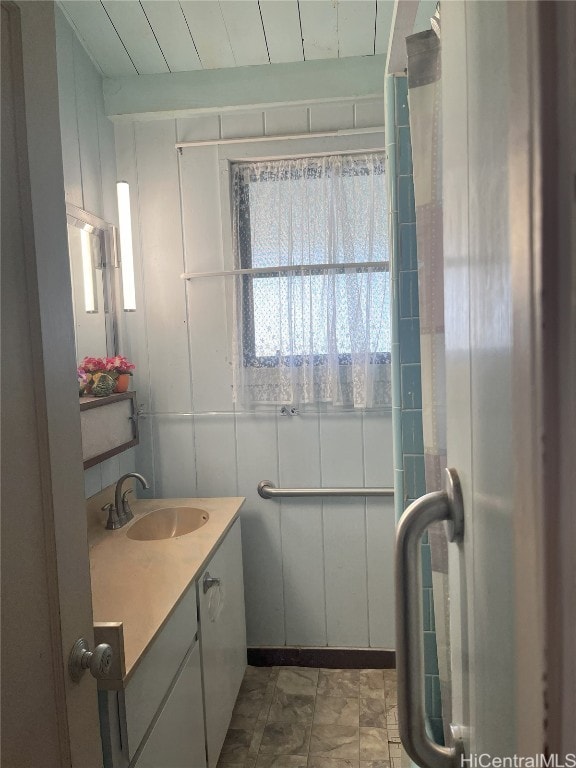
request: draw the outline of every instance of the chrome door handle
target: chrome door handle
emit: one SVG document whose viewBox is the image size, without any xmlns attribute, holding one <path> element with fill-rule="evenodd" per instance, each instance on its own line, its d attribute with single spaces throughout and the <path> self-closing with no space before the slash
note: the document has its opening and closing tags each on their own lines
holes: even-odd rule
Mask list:
<svg viewBox="0 0 576 768">
<path fill-rule="evenodd" d="M 446 520 L 449 542 L 462 542 L 464 527 L 463 503 L 460 484 L 456 469 L 446 469 L 447 491 L 426 494 L 411 504 L 406 510 L 398 523 L 396 541 L 395 586 L 396 612 L 396 659 L 398 674 L 398 717 L 400 738 L 407 753 L 416 763 L 427 768 L 459 768 L 463 747 L 458 726 L 451 726 L 454 739 L 453 745 L 449 747 L 440 746 L 430 739 L 426 731 L 424 699 L 424 672 L 422 646 L 423 631 L 421 607 L 421 567 L 420 538 L 431 523 Z"/>
<path fill-rule="evenodd" d="M 216 577 L 211 577 L 208 571 L 207 571 L 203 579 L 203 593 L 206 594 L 209 590 L 211 588 L 215 586 L 219 586 L 221 582 L 220 578 Z"/>
</svg>

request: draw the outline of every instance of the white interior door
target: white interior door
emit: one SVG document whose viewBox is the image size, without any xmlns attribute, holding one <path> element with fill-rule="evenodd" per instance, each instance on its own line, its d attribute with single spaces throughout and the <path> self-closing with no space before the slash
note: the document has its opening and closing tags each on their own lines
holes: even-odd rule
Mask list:
<svg viewBox="0 0 576 768">
<path fill-rule="evenodd" d="M 25 2 L 20 5 L 2 3 L 1 33 L 2 165 L 1 169 L 2 237 L 2 669 L 2 763 L 11 768 L 95 768 L 102 765 L 95 680 L 86 673 L 79 684 L 71 681 L 67 669 L 68 655 L 76 638 L 83 636 L 92 644 L 92 615 L 75 355 L 59 123 L 53 3 L 49 2 Z"/>
<path fill-rule="evenodd" d="M 448 465 L 458 469 L 464 498 L 465 528 L 463 545 L 449 547 L 453 704 L 453 720 L 463 725 L 466 755 L 486 753 L 493 756 L 541 753 L 544 749 L 543 614 L 543 575 L 538 526 L 541 508 L 539 483 L 543 461 L 537 414 L 542 393 L 539 380 L 541 344 L 536 243 L 531 238 L 537 214 L 538 169 L 534 162 L 537 111 L 531 111 L 538 96 L 538 80 L 531 62 L 537 59 L 537 3 L 442 3 L 443 160 L 448 441 Z"/>
</svg>

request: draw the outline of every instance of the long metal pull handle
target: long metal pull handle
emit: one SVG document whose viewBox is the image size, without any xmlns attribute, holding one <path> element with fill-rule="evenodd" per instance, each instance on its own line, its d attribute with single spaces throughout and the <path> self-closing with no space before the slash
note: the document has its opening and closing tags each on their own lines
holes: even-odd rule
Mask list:
<svg viewBox="0 0 576 768">
<path fill-rule="evenodd" d="M 460 758 L 463 753 L 462 741 L 457 736 L 458 730 L 453 727 L 454 745 L 447 747 L 441 746 L 432 741 L 426 732 L 424 699 L 423 632 L 421 605 L 421 559 L 420 540 L 422 535 L 432 522 L 447 521 L 447 530 L 449 541 L 462 542 L 464 522 L 462 496 L 457 472 L 453 469 L 447 469 L 447 490 L 428 494 L 413 502 L 402 515 L 397 528 L 395 578 L 396 616 L 396 659 L 398 675 L 398 717 L 400 738 L 407 753 L 418 764 L 427 768 L 460 768 Z"/>
</svg>

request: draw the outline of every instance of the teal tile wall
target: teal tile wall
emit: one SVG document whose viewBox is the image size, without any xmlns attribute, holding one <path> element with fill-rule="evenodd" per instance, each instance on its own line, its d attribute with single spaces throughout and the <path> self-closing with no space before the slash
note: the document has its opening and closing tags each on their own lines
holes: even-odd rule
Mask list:
<svg viewBox="0 0 576 768">
<path fill-rule="evenodd" d="M 415 223 L 404 223 L 399 225 L 400 270 L 405 271 L 417 270 L 417 252 L 416 229 Z"/>
<path fill-rule="evenodd" d="M 422 431 L 422 405 L 417 248 L 407 81 L 406 77 L 388 76 L 386 83 L 386 144 L 391 207 L 390 215 L 391 268 L 393 307 L 392 329 L 393 411 L 396 515 L 398 519 L 404 510 L 412 501 L 425 493 L 424 453 Z M 423 638 L 425 678 L 425 703 L 431 732 L 438 743 L 443 743 L 443 728 L 432 588 L 431 554 L 427 534 L 422 541 Z"/>
</svg>

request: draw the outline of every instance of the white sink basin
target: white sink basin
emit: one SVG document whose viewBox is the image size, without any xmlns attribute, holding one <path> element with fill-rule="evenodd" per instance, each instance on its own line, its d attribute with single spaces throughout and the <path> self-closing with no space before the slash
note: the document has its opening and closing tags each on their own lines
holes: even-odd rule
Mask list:
<svg viewBox="0 0 576 768">
<path fill-rule="evenodd" d="M 190 533 L 205 525 L 209 518 L 209 513 L 205 510 L 193 507 L 167 507 L 152 511 L 132 524 L 127 532 L 127 537 L 139 541 L 161 540 L 179 537 Z"/>
</svg>

